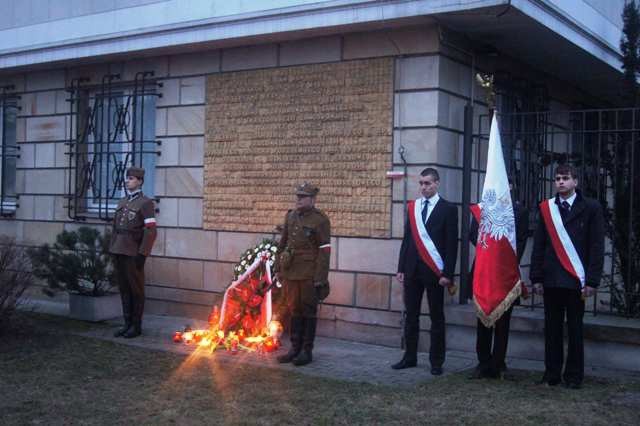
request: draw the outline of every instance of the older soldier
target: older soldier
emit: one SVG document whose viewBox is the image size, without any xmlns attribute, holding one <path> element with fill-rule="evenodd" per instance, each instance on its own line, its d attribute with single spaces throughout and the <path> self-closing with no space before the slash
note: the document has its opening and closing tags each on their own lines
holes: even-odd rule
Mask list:
<svg viewBox="0 0 640 426">
<path fill-rule="evenodd" d="M 126 184 L 128 195 L 119 201 L 114 217 L 112 236 L 110 251 L 114 256 L 116 275 L 120 290 L 124 319 L 124 326 L 115 333 L 115 337 L 135 338 L 141 334 L 141 324 L 144 307 L 144 265 L 147 257 L 151 252 L 156 236 L 155 207 L 153 201 L 142 193 L 141 188 L 144 181 L 144 169 L 136 167 L 130 167 L 126 173 L 127 179 Z"/>
<path fill-rule="evenodd" d="M 316 196 L 319 190 L 316 186 L 305 182 L 296 189 L 296 210 L 289 210 L 286 215 L 279 245 L 278 277 L 283 280 L 286 294 L 287 306 L 291 314 L 291 325 L 290 330 L 291 348 L 287 353 L 278 357 L 280 363 L 292 362 L 296 366 L 306 365 L 312 361 L 312 352 L 317 322 L 316 315 L 318 302 L 324 299 L 329 293 L 328 275 L 330 255 L 330 222 L 327 216 L 315 207 Z"/>
</svg>

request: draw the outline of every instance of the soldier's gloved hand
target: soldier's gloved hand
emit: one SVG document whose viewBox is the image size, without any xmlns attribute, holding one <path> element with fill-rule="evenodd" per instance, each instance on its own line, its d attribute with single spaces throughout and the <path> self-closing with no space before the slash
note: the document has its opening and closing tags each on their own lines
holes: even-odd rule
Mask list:
<svg viewBox="0 0 640 426">
<path fill-rule="evenodd" d="M 328 280 L 323 282 L 314 282 L 314 284 L 316 296 L 319 301 L 323 301 L 328 296 L 330 292 L 330 288 Z"/>
<path fill-rule="evenodd" d="M 135 259 L 137 269 L 143 269 L 146 261 L 146 256 L 142 255 L 143 254 L 138 254 Z"/>
</svg>

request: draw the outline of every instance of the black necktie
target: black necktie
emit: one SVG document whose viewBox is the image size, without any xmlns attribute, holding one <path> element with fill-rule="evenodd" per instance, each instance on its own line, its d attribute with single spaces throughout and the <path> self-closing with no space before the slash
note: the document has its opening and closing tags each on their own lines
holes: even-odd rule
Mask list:
<svg viewBox="0 0 640 426">
<path fill-rule="evenodd" d="M 425 199 L 423 204 L 422 213 L 421 211 L 422 219 L 423 223 L 426 225 L 428 209 L 429 202 L 430 201 Z"/>
<path fill-rule="evenodd" d="M 564 220 L 567 216 L 569 212 L 571 207 L 569 203 L 566 201 L 562 201 L 561 206 L 561 215 Z"/>
</svg>

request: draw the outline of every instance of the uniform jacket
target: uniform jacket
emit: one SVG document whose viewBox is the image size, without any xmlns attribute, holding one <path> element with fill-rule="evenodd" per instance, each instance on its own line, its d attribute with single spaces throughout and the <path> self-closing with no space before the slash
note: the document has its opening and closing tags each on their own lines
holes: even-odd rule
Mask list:
<svg viewBox="0 0 640 426">
<path fill-rule="evenodd" d="M 150 255 L 157 233 L 155 225 L 155 208 L 153 200 L 147 197 L 141 192 L 129 197 L 125 197 L 119 201 L 114 216 L 112 235 L 110 250 L 111 254 L 117 254 L 129 256 L 136 256 L 139 254 L 146 256 Z"/>
<path fill-rule="evenodd" d="M 574 245 L 585 270 L 585 285 L 592 287 L 598 287 L 602 276 L 604 257 L 604 219 L 600 204 L 595 200 L 582 196 L 581 192 L 577 191 L 577 196 L 567 216 L 563 221 L 565 227 Z M 558 287 L 574 289 L 580 289 L 579 280 L 570 275 L 562 266 L 551 244 L 542 216 L 540 214 L 535 232 L 530 275 L 532 283 L 542 283 L 546 287 Z M 556 203 L 559 203 L 559 196 L 556 194 Z"/>
<path fill-rule="evenodd" d="M 444 267 L 442 272 L 443 276 L 453 280 L 453 278 L 457 257 L 458 237 L 458 211 L 456 206 L 441 197 L 433 209 L 426 223 L 426 229 L 434 243 L 443 260 Z M 418 262 L 424 263 L 419 256 L 412 233 L 408 215 L 405 224 L 404 235 L 400 251 L 398 266 L 398 272 L 405 274 L 409 279 L 414 276 Z"/>
<path fill-rule="evenodd" d="M 327 216 L 321 211 L 315 208 L 302 212 L 291 210 L 285 215 L 285 221 L 280 240 L 278 253 L 288 252 L 291 257 L 290 265 L 285 269 L 282 261 L 279 266 L 280 272 L 285 279 L 296 280 L 311 280 L 315 283 L 328 283 L 328 276 L 330 256 L 330 222 Z"/>
</svg>

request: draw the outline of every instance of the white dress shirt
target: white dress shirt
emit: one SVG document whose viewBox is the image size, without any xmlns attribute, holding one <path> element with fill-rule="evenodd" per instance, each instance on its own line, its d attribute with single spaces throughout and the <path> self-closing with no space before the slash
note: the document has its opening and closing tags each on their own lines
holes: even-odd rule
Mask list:
<svg viewBox="0 0 640 426">
<path fill-rule="evenodd" d="M 428 199 L 429 202 L 426 217 L 425 224 L 429 218 L 435 206 L 439 200 L 440 198 L 438 193 L 437 193 Z M 428 198 L 422 197 L 422 206 L 424 209 L 424 205 Z"/>
</svg>

